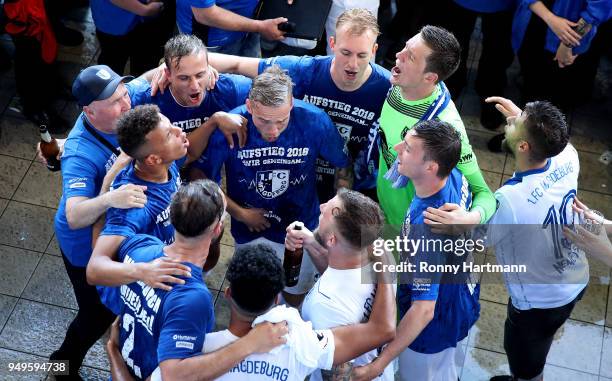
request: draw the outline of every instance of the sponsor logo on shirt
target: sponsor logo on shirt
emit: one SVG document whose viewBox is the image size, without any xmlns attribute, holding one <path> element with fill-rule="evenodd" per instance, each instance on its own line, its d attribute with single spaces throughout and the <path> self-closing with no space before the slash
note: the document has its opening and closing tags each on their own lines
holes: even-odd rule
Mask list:
<svg viewBox="0 0 612 381">
<path fill-rule="evenodd" d="M 85 188 L 86 187 L 86 183 L 88 180 L 88 178 L 84 177 L 78 177 L 80 178 L 76 178 L 70 179 L 68 182 L 70 190 L 71 189 L 81 188 Z"/>
<path fill-rule="evenodd" d="M 72 183 L 69 187 L 70 189 L 79 188 L 85 188 L 86 186 L 87 185 L 83 182 L 78 182 L 76 183 Z"/>
<path fill-rule="evenodd" d="M 176 334 L 174 335 L 173 336 L 173 340 L 186 340 L 195 341 L 197 338 L 195 336 L 181 335 Z"/>
<path fill-rule="evenodd" d="M 194 348 L 194 344 L 192 343 L 182 341 L 178 341 L 175 343 L 175 347 L 178 348 L 183 348 L 191 350 L 195 349 Z"/>
</svg>

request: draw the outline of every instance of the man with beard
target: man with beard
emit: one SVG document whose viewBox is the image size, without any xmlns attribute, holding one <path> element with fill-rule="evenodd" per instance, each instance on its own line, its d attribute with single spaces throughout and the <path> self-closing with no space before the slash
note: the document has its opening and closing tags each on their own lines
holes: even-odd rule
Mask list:
<svg viewBox="0 0 612 381">
<path fill-rule="evenodd" d="M 141 282 L 134 282 L 122 286 L 120 296 L 107 302 L 117 305 L 111 309 L 120 311 L 118 343 L 120 355 L 129 367 L 129 374 L 139 380 L 147 379 L 159 365 L 163 377 L 167 380 L 185 380 L 197 375 L 203 379 L 213 379 L 225 373 L 248 355 L 259 352 L 266 352 L 286 342 L 287 325 L 282 321 L 278 324 L 264 323 L 236 342 L 210 354 L 202 354 L 201 348 L 215 324 L 214 311 L 214 299 L 203 280 L 202 268 L 206 260 L 211 241 L 220 234 L 226 207 L 225 199 L 219 186 L 210 180 L 200 180 L 183 186 L 173 197 L 170 209 L 171 222 L 175 228 L 175 240 L 168 246 L 155 237 L 141 234 L 134 235 L 124 241 L 117 255 L 122 262 L 133 263 L 149 262 L 161 258 L 177 261 L 190 269 L 192 277 L 183 277 L 184 283 L 176 286 L 171 290 L 154 289 Z"/>
<path fill-rule="evenodd" d="M 542 380 L 547 356 L 555 334 L 569 317 L 574 307 L 583 295 L 589 279 L 588 263 L 583 252 L 562 236 L 561 229 L 562 225 L 571 225 L 573 221 L 572 203 L 577 194 L 577 185 L 580 168 L 577 151 L 569 142 L 568 126 L 562 113 L 548 101 L 538 101 L 527 103 L 523 111 L 510 100 L 499 97 L 490 97 L 487 102 L 496 103 L 496 108 L 508 119 L 502 146 L 515 157 L 517 171 L 494 193 L 499 207 L 490 222 L 488 237 L 494 247 L 497 260 L 500 264 L 527 265 L 527 274 L 503 273 L 509 296 L 504 335 L 504 345 L 512 376 L 496 376 L 491 380 Z"/>
<path fill-rule="evenodd" d="M 372 312 L 370 320 L 351 325 L 319 330 L 313 328 L 311 324 L 303 321 L 296 309 L 276 305 L 280 299 L 280 293 L 285 284 L 282 264 L 270 246 L 259 244 L 238 250 L 229 264 L 226 278 L 229 284 L 225 291 L 225 297 L 230 306 L 230 316 L 228 329 L 207 334 L 202 348 L 204 353 L 216 353 L 251 333 L 254 325 L 266 321 L 274 322 L 281 320 L 287 321 L 289 328 L 287 343 L 276 350 L 265 353 L 252 354 L 217 379 L 222 381 L 291 380 L 301 381 L 318 368 L 329 369 L 335 364 L 342 364 L 360 354 L 389 340 L 395 332 L 395 303 L 391 284 L 382 275 L 378 280 L 379 290 L 371 306 Z M 131 379 L 118 347 L 118 335 L 114 324 L 110 339 L 107 345 L 113 379 L 127 381 Z M 157 368 L 150 377 L 152 381 L 161 380 L 161 372 Z"/>
<path fill-rule="evenodd" d="M 348 159 L 344 152 L 341 138 L 328 116 L 322 111 L 313 106 L 298 100 L 293 100 L 291 79 L 277 67 L 271 67 L 255 78 L 246 104 L 232 112 L 248 118 L 248 134 L 246 146 L 231 151 L 224 142 L 224 137 L 219 133 L 214 134 L 206 151 L 197 164 L 209 178 L 220 181 L 222 168 L 225 164 L 228 198 L 228 211 L 232 217 L 231 229 L 237 248 L 262 242 L 274 247 L 280 259 L 284 254 L 285 227 L 294 220 L 304 221 L 306 227 L 313 230 L 316 225 L 319 205 L 315 185 L 315 167 L 317 157 L 321 156 L 338 168 L 338 175 L 347 173 Z M 315 279 L 315 271 L 309 258 L 305 255 L 297 286 L 285 288 L 284 296 L 291 305 L 299 305 L 304 294 L 310 289 Z"/>
<path fill-rule="evenodd" d="M 319 226 L 313 234 L 309 229 L 293 230 L 294 223 L 287 228 L 286 246 L 290 249 L 303 246 L 308 252 L 321 275 L 306 297 L 302 306 L 302 316 L 306 321 L 310 321 L 315 329 L 327 329 L 367 321 L 370 317 L 372 304 L 378 290 L 372 282 L 365 281 L 372 271 L 368 248 L 381 235 L 384 222 L 384 217 L 381 209 L 375 202 L 358 192 L 341 189 L 335 197 L 320 206 Z M 311 376 L 312 381 L 343 379 L 348 379 L 353 365 L 358 366 L 368 364 L 380 354 L 380 348 L 361 355 L 350 362 L 338 364 L 329 370 L 317 370 Z M 376 380 L 393 381 L 393 365 L 381 370 L 381 376 L 375 375 Z M 394 320 L 395 310 L 390 313 L 389 319 Z"/>
</svg>

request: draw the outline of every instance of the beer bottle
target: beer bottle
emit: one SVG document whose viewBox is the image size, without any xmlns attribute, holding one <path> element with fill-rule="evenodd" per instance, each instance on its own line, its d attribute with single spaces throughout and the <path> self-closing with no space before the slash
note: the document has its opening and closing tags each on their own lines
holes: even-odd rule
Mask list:
<svg viewBox="0 0 612 381">
<path fill-rule="evenodd" d="M 40 150 L 47 163 L 47 168 L 51 171 L 57 171 L 61 169 L 61 164 L 57 157 L 59 153 L 59 147 L 56 139 L 51 136 L 47 129 L 47 125 L 40 125 L 39 129 L 41 138 L 40 145 Z"/>
<path fill-rule="evenodd" d="M 294 286 L 298 283 L 300 272 L 303 254 L 303 248 L 297 248 L 293 251 L 285 248 L 283 264 L 284 272 L 285 272 L 286 286 L 290 287 Z M 296 223 L 293 229 L 296 230 L 301 230 L 303 225 Z"/>
</svg>

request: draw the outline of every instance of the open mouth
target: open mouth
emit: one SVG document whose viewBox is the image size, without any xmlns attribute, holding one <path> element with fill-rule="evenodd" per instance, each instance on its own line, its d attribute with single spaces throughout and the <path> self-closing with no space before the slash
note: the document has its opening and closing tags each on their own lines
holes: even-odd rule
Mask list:
<svg viewBox="0 0 612 381">
<path fill-rule="evenodd" d="M 350 79 L 355 79 L 357 75 L 358 72 L 354 71 L 344 70 L 346 76 Z"/>
<path fill-rule="evenodd" d="M 401 74 L 401 70 L 397 67 L 399 66 L 394 66 L 391 71 L 392 75 L 395 76 L 399 76 Z"/>
<path fill-rule="evenodd" d="M 193 104 L 198 104 L 201 102 L 202 96 L 202 92 L 198 92 L 189 95 L 190 102 Z"/>
</svg>

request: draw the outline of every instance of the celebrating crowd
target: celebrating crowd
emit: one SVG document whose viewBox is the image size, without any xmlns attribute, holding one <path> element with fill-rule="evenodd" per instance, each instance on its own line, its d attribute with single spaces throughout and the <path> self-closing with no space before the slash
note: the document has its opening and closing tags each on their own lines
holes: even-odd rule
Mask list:
<svg viewBox="0 0 612 381">
<path fill-rule="evenodd" d="M 402 43 L 390 71 L 374 62 L 380 28 L 370 0 L 359 8 L 334 0 L 327 27 L 329 56 L 286 55 L 260 59 L 259 35 L 273 41 L 284 39 L 277 26 L 286 19 L 252 20 L 245 0 L 233 12 L 209 1 L 177 1 L 176 14 L 181 34 L 168 38 L 165 17 L 118 31 L 128 19 L 124 13 L 146 16 L 169 11 L 157 1 L 130 7 L 91 1 L 102 53 L 99 64 L 83 69 L 71 89 L 82 110 L 61 149 L 63 193 L 55 219 L 56 235 L 79 308 L 61 346 L 51 356 L 51 361 L 68 361 L 70 374 L 62 377 L 75 380 L 88 350 L 111 327 L 107 348 L 114 380 L 305 380 L 394 380 L 458 380 L 456 361 L 463 342 L 480 315 L 478 278 L 469 273 L 454 277 L 418 268 L 406 277 L 375 271 L 374 263 L 427 262 L 442 266 L 461 260 L 454 253 L 390 250 L 381 256 L 373 254 L 374 241 L 386 237 L 388 225 L 396 228 L 395 236 L 412 240 L 456 240 L 484 229 L 500 264 L 526 264 L 529 274 L 503 273 L 509 297 L 503 344 L 512 374 L 496 376 L 495 380 L 540 380 L 554 336 L 584 294 L 589 280 L 588 253 L 612 264 L 612 246 L 607 238 L 611 226 L 578 200 L 579 162 L 564 114 L 568 101 L 539 91 L 534 67 L 524 61 L 527 47 L 536 61 L 534 34 L 540 33 L 549 60 L 553 44 L 557 68 L 547 89 L 596 37 L 597 27 L 612 15 L 612 1 L 450 1 L 465 23 L 443 19 L 418 27 Z M 494 192 L 487 186 L 452 96 L 465 86 L 467 46 L 475 17 L 481 14 L 484 39 L 476 90 L 482 98 L 481 122 L 491 130 L 505 124 L 505 132 L 491 140 L 489 147 L 515 156 L 515 174 Z M 222 234 L 232 236 L 236 246 L 227 271 L 225 293 L 231 312 L 228 329 L 215 332 L 214 300 L 205 283 L 207 273 L 217 265 Z M 529 95 L 522 108 L 503 96 L 505 71 L 512 61 L 512 42 L 517 47 Z M 297 285 L 287 286 L 282 263 L 285 250 L 304 250 Z M 162 65 L 153 67 L 159 58 L 148 43 L 131 52 L 122 51 L 145 31 L 165 40 Z M 101 22 L 100 6 L 121 9 L 116 20 Z M 517 39 L 511 31 L 513 20 L 532 39 Z M 128 57 L 130 62 L 137 78 L 122 75 Z M 398 15 L 405 15 L 407 5 L 398 0 Z"/>
</svg>

